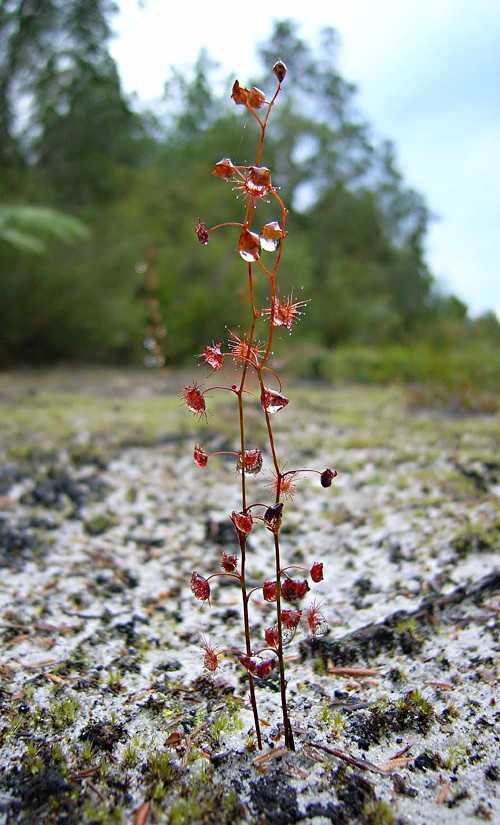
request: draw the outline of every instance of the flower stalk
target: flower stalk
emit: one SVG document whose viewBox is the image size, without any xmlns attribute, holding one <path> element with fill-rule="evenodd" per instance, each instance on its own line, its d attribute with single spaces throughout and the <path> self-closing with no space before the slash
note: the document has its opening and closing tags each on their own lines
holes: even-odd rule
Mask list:
<svg viewBox="0 0 500 825">
<path fill-rule="evenodd" d="M 229 516 L 235 529 L 240 556 L 222 553 L 222 571 L 205 576 L 194 570 L 191 577 L 191 591 L 199 601 L 210 604 L 210 578 L 226 576 L 238 580 L 241 596 L 244 646 L 242 650 L 231 649 L 247 674 L 257 747 L 262 750 L 263 744 L 257 702 L 256 684 L 262 684 L 277 669 L 279 678 L 284 744 L 291 750 L 296 749 L 288 705 L 284 648 L 293 638 L 300 623 L 305 624 L 308 634 L 319 636 L 327 632 L 327 624 L 316 603 L 309 608 L 298 607 L 310 589 L 307 579 L 294 579 L 286 572 L 293 569 L 306 570 L 313 583 L 323 579 L 323 565 L 317 561 L 309 568 L 283 567 L 280 535 L 283 519 L 284 501 L 292 496 L 298 476 L 308 472 L 318 473 L 323 487 L 330 486 L 337 471 L 309 469 L 285 470 L 276 448 L 273 426 L 274 416 L 288 406 L 289 398 L 283 393 L 281 380 L 270 364 L 275 333 L 282 327 L 290 334 L 308 301 L 293 301 L 293 295 L 284 298 L 278 288 L 279 270 L 285 241 L 288 210 L 273 184 L 271 170 L 262 163 L 267 125 L 287 72 L 285 64 L 279 59 L 272 69 L 278 84 L 269 102 L 264 93 L 255 87 L 247 89 L 235 81 L 231 95 L 236 105 L 244 107 L 258 125 L 259 137 L 254 164 L 239 166 L 226 156 L 216 163 L 212 173 L 221 180 L 232 184 L 232 190 L 246 196 L 243 220 L 221 222 L 209 228 L 200 218 L 195 229 L 199 242 L 207 246 L 212 232 L 237 227 L 238 237 L 235 250 L 246 264 L 250 316 L 246 334 L 240 337 L 232 333 L 225 349 L 222 342 L 207 344 L 199 356 L 213 372 L 221 370 L 227 356 L 240 366 L 239 382 L 226 387 L 218 385 L 203 389 L 195 382 L 182 389 L 183 399 L 193 415 L 205 419 L 207 414 L 205 396 L 208 392 L 229 390 L 236 399 L 237 448 L 223 452 L 234 456 L 239 477 L 239 510 L 233 510 Z M 272 535 L 274 562 L 273 578 L 260 584 L 247 582 L 247 563 L 251 547 L 248 538 L 256 524 L 263 525 Z M 267 647 L 254 644 L 251 633 L 250 612 L 252 598 L 259 592 L 267 603 L 274 604 L 274 624 L 265 630 L 264 637 Z M 258 405 L 264 417 L 267 444 L 257 447 L 249 443 L 247 410 L 249 404 Z M 266 461 L 271 465 L 273 500 L 268 504 L 258 499 L 250 503 L 251 490 Z M 204 665 L 211 673 L 216 670 L 222 653 L 203 637 Z M 260 200 L 276 204 L 277 217 L 261 226 L 257 220 Z M 256 277 L 266 278 L 270 293 L 268 307 L 257 306 Z M 198 467 L 205 468 L 211 457 L 221 452 L 207 453 L 201 443 L 194 446 L 193 458 Z M 248 387 L 251 375 L 257 380 L 258 396 Z M 274 255 L 272 265 L 264 264 L 265 255 Z M 262 326 L 264 330 L 264 344 L 256 337 Z M 283 608 L 285 601 L 293 608 Z"/>
</svg>

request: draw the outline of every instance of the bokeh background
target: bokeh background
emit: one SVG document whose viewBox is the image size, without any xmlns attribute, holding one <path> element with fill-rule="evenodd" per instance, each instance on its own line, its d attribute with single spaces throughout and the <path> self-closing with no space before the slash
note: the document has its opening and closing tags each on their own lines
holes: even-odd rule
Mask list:
<svg viewBox="0 0 500 825">
<path fill-rule="evenodd" d="M 276 353 L 298 377 L 338 381 L 437 383 L 469 407 L 485 389 L 493 397 L 499 384 L 500 280 L 497 276 L 498 166 L 494 150 L 500 129 L 497 46 L 500 18 L 494 3 L 371 3 L 330 4 L 328 9 L 291 3 L 282 19 L 261 2 L 241 10 L 222 2 L 173 10 L 158 0 L 110 2 L 106 0 L 1 0 L 0 11 L 0 366 L 82 363 L 185 365 L 209 342 L 219 342 L 241 322 L 245 288 L 244 265 L 235 252 L 236 238 L 229 228 L 213 235 L 207 248 L 197 244 L 194 227 L 200 216 L 208 225 L 240 219 L 243 206 L 229 186 L 211 176 L 214 163 L 225 155 L 238 164 L 252 163 L 257 137 L 251 117 L 229 99 L 236 71 L 241 82 L 273 91 L 275 80 L 270 67 L 281 57 L 290 69 L 269 129 L 263 159 L 291 212 L 282 265 L 282 293 L 311 300 L 294 332 L 293 356 L 286 336 Z M 263 218 L 273 220 L 272 207 L 262 206 Z"/>
</svg>

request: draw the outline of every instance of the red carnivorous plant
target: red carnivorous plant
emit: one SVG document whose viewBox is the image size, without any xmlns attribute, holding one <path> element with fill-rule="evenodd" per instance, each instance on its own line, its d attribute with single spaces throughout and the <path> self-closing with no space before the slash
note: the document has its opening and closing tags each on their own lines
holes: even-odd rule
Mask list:
<svg viewBox="0 0 500 825">
<path fill-rule="evenodd" d="M 272 181 L 271 171 L 262 161 L 267 124 L 288 70 L 281 59 L 272 67 L 278 85 L 270 99 L 257 87 L 245 88 L 235 81 L 231 96 L 236 104 L 244 107 L 258 126 L 260 137 L 253 165 L 236 165 L 226 156 L 215 164 L 213 175 L 232 185 L 232 190 L 245 195 L 243 215 L 241 222 L 227 222 L 208 228 L 200 218 L 195 229 L 200 244 L 208 245 L 212 231 L 227 227 L 238 232 L 235 250 L 245 264 L 250 310 L 246 334 L 238 336 L 231 332 L 226 348 L 221 342 L 209 342 L 198 356 L 210 370 L 210 375 L 223 369 L 226 357 L 239 364 L 237 384 L 203 387 L 195 381 L 182 390 L 185 403 L 195 416 L 206 418 L 206 395 L 215 391 L 228 391 L 234 398 L 239 443 L 234 452 L 236 470 L 239 477 L 239 508 L 228 515 L 234 526 L 239 553 L 222 553 L 221 571 L 205 576 L 194 570 L 191 577 L 191 589 L 196 599 L 210 603 L 210 579 L 222 576 L 234 578 L 241 590 L 244 647 L 239 651 L 233 651 L 247 674 L 258 749 L 262 749 L 262 737 L 256 699 L 255 680 L 265 680 L 276 668 L 279 675 L 285 746 L 294 751 L 294 737 L 287 704 L 287 682 L 285 677 L 284 648 L 294 637 L 301 622 L 312 636 L 320 636 L 327 632 L 327 624 L 316 602 L 309 609 L 301 606 L 309 589 L 308 577 L 315 584 L 323 580 L 323 564 L 315 560 L 307 570 L 308 578 L 293 578 L 288 571 L 296 568 L 284 567 L 282 563 L 281 533 L 285 500 L 292 497 L 297 478 L 305 472 L 318 473 L 322 487 L 329 487 L 336 475 L 335 470 L 284 469 L 276 448 L 272 418 L 289 404 L 278 375 L 270 363 L 275 331 L 282 327 L 291 332 L 307 302 L 283 296 L 279 286 L 278 271 L 287 234 L 286 226 L 288 211 Z M 247 578 L 249 551 L 248 538 L 253 529 L 261 526 L 269 531 L 274 553 L 274 568 L 269 578 L 259 584 Z M 273 604 L 274 618 L 265 631 L 263 641 L 255 646 L 250 633 L 249 604 L 252 596 L 259 593 L 264 602 Z M 251 497 L 252 477 L 260 474 L 266 460 L 270 465 L 272 480 L 267 486 L 273 496 L 270 502 L 253 501 Z M 249 403 L 261 409 L 268 444 L 258 446 L 251 443 L 247 412 Z M 203 636 L 204 665 L 211 672 L 216 671 L 222 653 Z M 194 445 L 193 457 L 199 468 L 206 468 L 211 456 L 201 443 Z M 260 225 L 259 201 L 275 205 L 275 219 Z M 268 306 L 258 306 L 256 295 L 256 279 L 268 284 Z M 264 343 L 256 336 L 263 331 Z M 249 389 L 257 384 L 257 392 Z"/>
</svg>

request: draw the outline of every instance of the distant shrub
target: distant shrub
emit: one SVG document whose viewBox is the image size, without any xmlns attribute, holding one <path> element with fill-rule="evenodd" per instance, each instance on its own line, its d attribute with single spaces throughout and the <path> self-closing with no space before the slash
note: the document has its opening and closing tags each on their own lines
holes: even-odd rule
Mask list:
<svg viewBox="0 0 500 825">
<path fill-rule="evenodd" d="M 314 380 L 318 379 L 334 384 L 357 383 L 375 385 L 401 384 L 408 388 L 410 404 L 417 406 L 431 406 L 448 407 L 457 411 L 477 411 L 494 412 L 500 408 L 500 352 L 487 344 L 440 349 L 424 345 L 403 345 L 372 348 L 365 346 L 345 346 L 330 350 L 311 344 L 305 344 L 294 351 L 289 367 L 297 378 Z"/>
</svg>

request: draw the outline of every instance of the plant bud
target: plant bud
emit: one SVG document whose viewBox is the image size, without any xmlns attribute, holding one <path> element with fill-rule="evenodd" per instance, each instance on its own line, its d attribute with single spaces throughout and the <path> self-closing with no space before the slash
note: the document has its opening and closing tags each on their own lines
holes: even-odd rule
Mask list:
<svg viewBox="0 0 500 825">
<path fill-rule="evenodd" d="M 287 72 L 287 68 L 283 61 L 280 58 L 273 67 L 273 71 L 276 77 L 281 84 L 285 78 Z"/>
<path fill-rule="evenodd" d="M 264 522 L 267 529 L 274 533 L 278 532 L 281 526 L 282 517 L 283 503 L 279 502 L 267 508 L 264 514 Z"/>
<path fill-rule="evenodd" d="M 321 485 L 325 488 L 330 487 L 333 479 L 337 476 L 337 470 L 325 469 L 321 474 Z"/>
<path fill-rule="evenodd" d="M 311 568 L 310 572 L 311 578 L 313 582 L 318 583 L 323 580 L 323 563 L 315 562 Z"/>
</svg>

